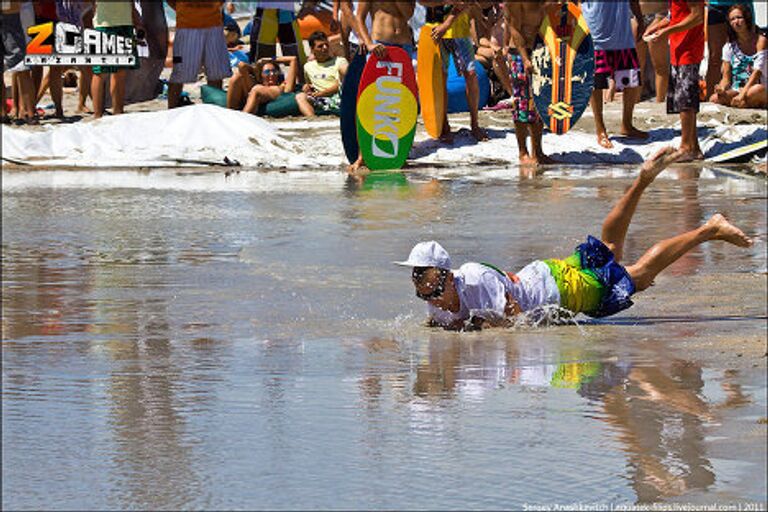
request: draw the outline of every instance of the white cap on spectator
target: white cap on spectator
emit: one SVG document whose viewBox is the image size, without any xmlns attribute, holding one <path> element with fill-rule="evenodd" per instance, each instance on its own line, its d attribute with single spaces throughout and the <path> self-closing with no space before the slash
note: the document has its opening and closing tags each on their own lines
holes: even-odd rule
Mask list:
<svg viewBox="0 0 768 512">
<path fill-rule="evenodd" d="M 413 248 L 407 260 L 393 263 L 398 265 L 412 267 L 434 267 L 451 270 L 451 262 L 449 254 L 440 244 L 435 241 L 428 241 L 416 244 Z"/>
</svg>

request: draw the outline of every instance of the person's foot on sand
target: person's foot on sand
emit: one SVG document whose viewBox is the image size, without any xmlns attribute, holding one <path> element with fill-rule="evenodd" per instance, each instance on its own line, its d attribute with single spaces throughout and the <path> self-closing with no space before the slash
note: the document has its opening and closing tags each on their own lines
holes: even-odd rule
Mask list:
<svg viewBox="0 0 768 512">
<path fill-rule="evenodd" d="M 628 127 L 630 128 L 620 130 L 621 135 L 627 138 L 645 140 L 649 138 L 649 133 L 638 129 L 633 126 Z"/>
<path fill-rule="evenodd" d="M 705 226 L 716 230 L 713 239 L 722 240 L 740 247 L 752 247 L 753 241 L 748 237 L 738 228 L 732 224 L 720 213 L 716 213 L 708 220 Z"/>
<path fill-rule="evenodd" d="M 361 176 L 367 174 L 368 170 L 365 166 L 362 157 L 359 157 L 358 159 L 347 167 L 347 173 L 354 176 Z"/>
<path fill-rule="evenodd" d="M 439 138 L 440 142 L 445 144 L 452 145 L 454 142 L 454 136 L 453 132 L 449 129 L 446 130 L 444 129 Z"/>
<path fill-rule="evenodd" d="M 677 161 L 682 155 L 681 151 L 669 146 L 667 146 L 656 152 L 650 159 L 643 163 L 640 170 L 640 175 L 644 182 L 649 183 L 653 181 L 659 174 L 671 164 Z"/>
<path fill-rule="evenodd" d="M 597 134 L 598 144 L 602 147 L 608 149 L 612 149 L 613 145 L 608 136 L 607 133 L 603 132 Z"/>
<path fill-rule="evenodd" d="M 519 156 L 519 164 L 528 166 L 533 165 L 538 165 L 538 159 L 533 155 L 525 154 Z"/>
<path fill-rule="evenodd" d="M 681 147 L 680 149 L 681 157 L 677 161 L 681 163 L 687 163 L 704 160 L 704 156 L 700 149 L 692 150 L 686 150 Z"/>
<path fill-rule="evenodd" d="M 489 138 L 487 132 L 483 129 L 478 126 L 472 128 L 471 132 L 473 137 L 475 138 L 477 142 L 480 142 L 489 140 Z"/>
</svg>

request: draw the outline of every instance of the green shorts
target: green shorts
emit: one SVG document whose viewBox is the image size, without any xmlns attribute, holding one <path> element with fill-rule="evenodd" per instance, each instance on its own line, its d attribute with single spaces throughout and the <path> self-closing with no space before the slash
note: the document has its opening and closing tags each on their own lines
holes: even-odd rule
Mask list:
<svg viewBox="0 0 768 512">
<path fill-rule="evenodd" d="M 135 58 L 135 62 L 133 65 L 119 66 L 109 66 L 97 65 L 93 66 L 93 74 L 102 74 L 115 73 L 123 69 L 140 69 L 140 60 L 138 56 L 138 50 L 134 41 L 134 49 L 133 54 Z M 94 29 L 96 30 L 110 35 L 114 35 L 126 37 L 135 37 L 134 28 L 133 26 L 117 26 L 115 27 L 98 27 Z"/>
<path fill-rule="evenodd" d="M 296 93 L 282 93 L 279 97 L 269 103 L 260 105 L 258 109 L 257 114 L 261 116 L 273 117 L 277 118 L 291 116 L 297 116 L 301 114 L 296 99 Z"/>
</svg>

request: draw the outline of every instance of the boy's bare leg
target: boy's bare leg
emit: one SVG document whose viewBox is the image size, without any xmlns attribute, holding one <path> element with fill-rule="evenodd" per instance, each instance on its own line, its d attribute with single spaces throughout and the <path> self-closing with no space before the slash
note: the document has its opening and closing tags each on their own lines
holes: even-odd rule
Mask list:
<svg viewBox="0 0 768 512">
<path fill-rule="evenodd" d="M 702 226 L 696 229 L 669 239 L 663 240 L 652 247 L 633 265 L 626 267 L 635 284 L 637 291 L 642 291 L 651 286 L 655 277 L 662 271 L 686 253 L 695 247 L 709 240 L 722 240 L 740 247 L 748 247 L 752 245 L 752 240 L 720 214 L 715 214 Z"/>
<path fill-rule="evenodd" d="M 535 160 L 539 164 L 544 164 L 544 165 L 557 163 L 557 161 L 550 157 L 544 154 L 542 147 L 543 127 L 543 121 L 539 119 L 530 125 L 530 129 L 532 142 L 532 148 Z"/>
<path fill-rule="evenodd" d="M 623 255 L 623 247 L 628 228 L 643 192 L 665 168 L 679 157 L 680 153 L 671 147 L 665 147 L 660 150 L 649 160 L 644 163 L 638 176 L 630 187 L 607 215 L 602 227 L 601 239 L 613 253 L 616 261 L 620 261 Z"/>
<path fill-rule="evenodd" d="M 110 85 L 110 92 L 112 100 L 112 111 L 114 115 L 122 114 L 124 111 L 125 97 L 127 73 L 126 69 L 122 69 L 112 74 Z"/>
<path fill-rule="evenodd" d="M 474 71 L 468 72 L 464 74 L 465 82 L 465 92 L 470 114 L 471 124 L 471 131 L 473 136 L 478 142 L 488 140 L 487 133 L 479 125 L 478 115 L 479 101 L 479 85 L 477 75 Z"/>
<path fill-rule="evenodd" d="M 519 153 L 519 163 L 523 165 L 532 164 L 536 164 L 535 160 L 529 154 L 527 146 L 527 140 L 529 129 L 527 123 L 515 122 L 515 132 Z"/>
<path fill-rule="evenodd" d="M 88 66 L 83 66 L 79 68 L 80 70 L 80 78 L 78 84 L 78 106 L 76 112 L 79 113 L 89 113 L 86 104 L 88 97 L 91 96 L 92 68 Z"/>
<path fill-rule="evenodd" d="M 104 110 L 105 78 L 105 74 L 92 73 L 91 91 L 93 106 L 93 115 L 94 119 L 98 119 L 103 116 Z"/>
<path fill-rule="evenodd" d="M 613 145 L 608 136 L 603 117 L 603 90 L 598 89 L 594 89 L 590 98 L 590 105 L 594 115 L 597 137 L 599 145 L 607 149 L 613 148 Z"/>
<path fill-rule="evenodd" d="M 696 121 L 697 113 L 693 110 L 685 110 L 680 112 L 681 126 L 681 140 L 680 149 L 684 154 L 680 161 L 688 162 L 698 160 L 703 160 L 703 156 L 698 142 Z"/>
</svg>

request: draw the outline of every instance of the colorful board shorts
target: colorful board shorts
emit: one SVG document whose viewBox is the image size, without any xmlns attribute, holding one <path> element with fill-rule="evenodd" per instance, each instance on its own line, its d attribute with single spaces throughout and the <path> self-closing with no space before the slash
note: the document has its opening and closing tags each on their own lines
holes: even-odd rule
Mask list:
<svg viewBox="0 0 768 512">
<path fill-rule="evenodd" d="M 564 260 L 551 259 L 543 261 L 549 268 L 556 282 L 561 296 L 560 306 L 576 313 L 580 312 L 593 317 L 603 317 L 615 314 L 630 307 L 633 303 L 630 297 L 635 293 L 635 285 L 625 268 L 616 262 L 613 254 L 603 242 L 589 235 L 586 242 L 578 246 L 573 254 Z"/>
<path fill-rule="evenodd" d="M 667 114 L 673 114 L 692 110 L 698 113 L 699 111 L 700 100 L 699 71 L 700 64 L 691 64 L 687 65 L 672 65 L 669 82 L 667 97 Z"/>
<path fill-rule="evenodd" d="M 522 56 L 514 51 L 507 55 L 507 60 L 512 88 L 512 115 L 514 122 L 534 124 L 542 122 L 536 108 L 532 91 L 530 77 L 525 71 Z"/>
<path fill-rule="evenodd" d="M 637 87 L 641 85 L 640 68 L 640 62 L 635 48 L 615 50 L 595 50 L 595 64 L 594 89 L 609 89 L 608 79 L 612 77 L 615 82 L 617 92 L 629 87 Z"/>
<path fill-rule="evenodd" d="M 138 54 L 138 49 L 135 44 L 133 54 L 135 58 L 135 62 L 133 66 L 104 66 L 96 65 L 92 67 L 93 73 L 98 75 L 102 74 L 115 73 L 122 70 L 139 69 L 140 67 L 140 60 Z M 94 30 L 108 34 L 121 36 L 126 38 L 135 36 L 134 27 L 125 25 L 127 26 L 105 27 L 98 27 Z"/>
<path fill-rule="evenodd" d="M 287 10 L 271 8 L 257 8 L 254 14 L 250 36 L 250 50 L 249 57 L 251 64 L 261 58 L 275 58 L 277 43 L 279 42 L 283 56 L 296 56 L 303 65 L 306 60 L 298 23 L 294 12 Z"/>
<path fill-rule="evenodd" d="M 474 47 L 471 38 L 456 38 L 452 39 L 441 39 L 440 50 L 444 69 L 448 70 L 449 56 L 453 55 L 458 74 L 463 74 L 475 71 Z"/>
<path fill-rule="evenodd" d="M 23 64 L 26 53 L 26 42 L 24 32 L 21 22 L 19 13 L 13 13 L 11 14 L 1 14 L 0 19 L 2 23 L 3 61 L 3 71 L 25 71 L 30 69 Z"/>
<path fill-rule="evenodd" d="M 177 29 L 173 47 L 173 69 L 169 81 L 173 83 L 191 83 L 197 81 L 200 70 L 204 67 L 206 78 L 210 81 L 220 80 L 231 76 L 230 60 L 222 25 L 206 28 L 185 28 Z"/>
<path fill-rule="evenodd" d="M 313 107 L 316 115 L 333 115 L 340 116 L 341 95 L 340 93 L 336 93 L 327 97 L 318 97 L 316 98 L 309 96 L 309 100 Z"/>
</svg>

